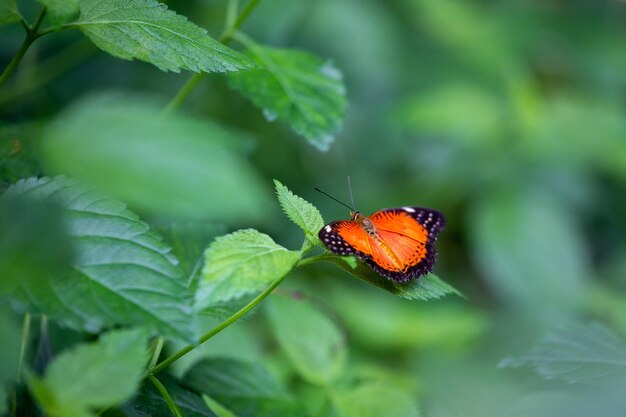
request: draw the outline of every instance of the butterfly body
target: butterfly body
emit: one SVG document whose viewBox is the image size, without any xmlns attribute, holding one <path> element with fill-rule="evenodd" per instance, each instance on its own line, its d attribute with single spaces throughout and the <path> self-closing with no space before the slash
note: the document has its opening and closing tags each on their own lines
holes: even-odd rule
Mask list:
<svg viewBox="0 0 626 417">
<path fill-rule="evenodd" d="M 350 220 L 341 220 L 332 222 L 322 228 L 317 236 L 331 252 L 341 256 L 354 255 L 364 260 L 378 273 L 392 280 L 403 283 L 428 273 L 432 270 L 436 257 L 435 243 L 439 232 L 446 226 L 443 215 L 435 210 L 411 206 L 380 210 L 369 216 L 365 216 L 359 212 L 354 211 L 350 213 Z"/>
</svg>

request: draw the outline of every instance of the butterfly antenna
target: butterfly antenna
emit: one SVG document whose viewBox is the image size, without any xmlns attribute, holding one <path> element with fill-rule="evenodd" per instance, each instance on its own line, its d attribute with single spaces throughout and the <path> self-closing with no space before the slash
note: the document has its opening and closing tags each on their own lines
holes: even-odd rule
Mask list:
<svg viewBox="0 0 626 417">
<path fill-rule="evenodd" d="M 355 209 L 351 207 L 337 199 L 333 197 L 327 193 L 319 189 L 320 188 L 315 188 L 315 190 L 325 195 L 335 201 L 344 206 L 348 208 L 352 211 L 355 211 Z"/>
<path fill-rule="evenodd" d="M 356 206 L 354 202 L 352 190 L 351 185 L 351 177 L 349 176 L 347 176 L 347 180 L 348 184 L 349 193 L 351 201 L 353 207 L 357 207 Z M 354 209 L 353 211 L 355 211 Z"/>
</svg>

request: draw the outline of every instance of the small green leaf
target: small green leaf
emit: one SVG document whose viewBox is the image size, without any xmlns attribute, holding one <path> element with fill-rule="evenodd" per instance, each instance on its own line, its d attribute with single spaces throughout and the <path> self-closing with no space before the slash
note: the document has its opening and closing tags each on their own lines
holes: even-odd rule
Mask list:
<svg viewBox="0 0 626 417">
<path fill-rule="evenodd" d="M 274 180 L 278 199 L 286 215 L 297 225 L 304 231 L 307 236 L 316 240 L 318 232 L 324 225 L 324 221 L 318 209 L 309 202 L 298 196 L 293 194 L 290 190 L 277 180 Z"/>
<path fill-rule="evenodd" d="M 49 18 L 52 24 L 56 27 L 68 22 L 73 18 L 78 15 L 79 9 L 79 0 L 36 0 L 41 4 L 46 7 L 46 14 Z"/>
<path fill-rule="evenodd" d="M 156 215 L 164 215 L 186 220 L 190 218 L 215 221 L 247 221 L 261 218 L 269 210 L 271 199 L 259 176 L 247 159 L 239 154 L 237 147 L 243 140 L 240 136 L 208 121 L 201 121 L 178 114 L 162 114 L 162 103 L 143 97 L 117 94 L 104 94 L 87 98 L 73 106 L 48 127 L 43 142 L 44 160 L 52 170 L 82 179 L 136 207 Z"/>
<path fill-rule="evenodd" d="M 55 202 L 62 207 L 62 217 L 75 252 L 74 257 L 64 269 L 47 273 L 35 273 L 39 270 L 20 269 L 4 276 L 0 283 L 0 295 L 8 297 L 34 312 L 41 312 L 72 328 L 95 332 L 104 327 L 122 324 L 141 326 L 160 334 L 193 342 L 191 294 L 168 246 L 120 202 L 92 190 L 78 181 L 61 177 L 45 178 L 22 180 L 11 186 L 0 199 L 3 204 L 15 197 L 39 202 Z M 41 253 L 30 251 L 34 263 L 45 260 L 49 253 L 58 253 L 58 249 L 53 246 Z M 24 248 L 37 249 L 37 245 L 32 246 L 17 240 Z M 64 247 L 60 240 L 57 245 Z"/>
<path fill-rule="evenodd" d="M 345 116 L 347 104 L 345 88 L 340 71 L 329 62 L 325 62 L 315 56 L 303 51 L 271 48 L 259 45 L 246 38 L 240 38 L 248 48 L 248 53 L 261 65 L 259 69 L 229 75 L 229 85 L 246 97 L 263 110 L 267 120 L 278 119 L 290 125 L 295 132 L 303 136 L 312 144 L 322 151 L 328 150 Z"/>
<path fill-rule="evenodd" d="M 42 381 L 32 374 L 29 378 L 29 386 L 31 391 L 48 415 L 58 417 L 74 416 L 78 417 L 94 415 L 88 410 L 118 404 L 132 396 L 138 388 L 148 357 L 148 352 L 146 340 L 147 336 L 144 332 L 135 330 L 121 330 L 110 332 L 102 336 L 97 343 L 82 344 L 75 348 L 60 354 L 48 367 Z"/>
<path fill-rule="evenodd" d="M 325 259 L 356 277 L 390 292 L 401 297 L 414 300 L 422 300 L 437 299 L 450 294 L 454 294 L 462 296 L 460 292 L 434 274 L 431 273 L 418 279 L 412 279 L 407 283 L 403 284 L 392 281 L 378 274 L 370 267 L 362 262 L 359 262 L 353 257 L 328 256 Z"/>
<path fill-rule="evenodd" d="M 299 253 L 290 251 L 274 242 L 269 236 L 252 229 L 244 229 L 218 238 L 210 245 L 205 254 L 205 264 L 202 277 L 196 295 L 196 308 L 200 310 L 215 304 L 222 304 L 227 301 L 261 290 L 277 279 L 287 274 L 299 259 Z"/>
<path fill-rule="evenodd" d="M 202 397 L 205 402 L 210 409 L 219 417 L 238 417 L 226 408 L 205 394 Z"/>
<path fill-rule="evenodd" d="M 16 22 L 20 20 L 20 15 L 16 4 L 16 0 L 0 0 L 0 24 Z"/>
<path fill-rule="evenodd" d="M 207 394 L 213 399 L 239 417 L 288 417 L 304 415 L 296 402 L 264 367 L 257 363 L 246 362 L 230 359 L 215 359 L 204 360 L 195 364 L 191 370 L 182 379 L 184 384 L 199 392 Z"/>
<path fill-rule="evenodd" d="M 587 325 L 577 325 L 560 331 L 549 333 L 541 340 L 531 348 L 528 354 L 506 359 L 500 362 L 500 367 L 531 367 L 540 375 L 547 379 L 556 379 L 572 383 L 578 383 L 607 388 L 622 388 L 626 377 L 626 341 L 612 330 L 599 323 L 592 323 Z"/>
<path fill-rule="evenodd" d="M 221 417 L 212 411 L 206 404 L 201 396 L 196 393 L 182 386 L 181 383 L 169 375 L 161 373 L 158 378 L 172 398 L 177 407 L 185 417 Z M 128 417 L 140 417 L 144 416 L 157 417 L 172 417 L 172 413 L 163 397 L 155 387 L 150 382 L 146 381 L 142 386 L 138 395 L 130 401 L 124 404 L 122 408 Z"/>
<path fill-rule="evenodd" d="M 274 333 L 278 342 L 300 375 L 310 382 L 321 385 L 327 385 L 333 382 L 342 374 L 346 362 L 347 350 L 345 338 L 334 322 L 305 299 L 296 299 L 284 297 L 275 297 L 266 302 L 268 317 Z"/>
<path fill-rule="evenodd" d="M 81 15 L 79 21 L 71 24 L 81 30 L 101 49 L 121 59 L 137 59 L 151 63 L 164 71 L 178 72 L 182 69 L 198 72 L 224 72 L 250 68 L 254 66 L 249 58 L 225 46 L 209 36 L 205 30 L 188 21 L 185 17 L 168 10 L 166 5 L 153 0 L 134 0 L 130 3 L 126 0 L 84 0 L 80 2 Z"/>
<path fill-rule="evenodd" d="M 410 393 L 400 390 L 395 387 L 385 386 L 379 383 L 370 382 L 351 389 L 337 391 L 333 396 L 333 401 L 337 409 L 339 417 L 377 417 L 381 416 L 390 417 L 419 417 L 421 414 L 414 398 Z"/>
</svg>

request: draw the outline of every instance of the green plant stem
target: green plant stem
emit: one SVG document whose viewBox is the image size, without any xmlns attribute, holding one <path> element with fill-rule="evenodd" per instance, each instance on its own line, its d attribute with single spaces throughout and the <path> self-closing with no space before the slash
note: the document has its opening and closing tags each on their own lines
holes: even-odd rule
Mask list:
<svg viewBox="0 0 626 417">
<path fill-rule="evenodd" d="M 159 358 L 164 344 L 165 338 L 162 336 L 158 336 L 155 340 L 154 348 L 151 360 L 149 364 L 148 369 L 149 369 L 153 368 L 156 364 Z"/>
<path fill-rule="evenodd" d="M 22 23 L 26 31 L 26 37 L 16 54 L 4 70 L 0 76 L 0 88 L 2 88 L 21 61 L 27 51 L 34 41 L 42 35 L 37 32 L 45 15 L 46 9 L 44 6 L 40 12 L 34 24 L 30 26 L 22 19 Z"/>
<path fill-rule="evenodd" d="M 20 383 L 23 364 L 27 349 L 30 332 L 31 322 L 31 316 L 29 312 L 26 312 L 24 316 L 22 331 L 21 340 L 20 350 L 19 354 L 17 370 L 16 379 L 16 383 Z"/>
<path fill-rule="evenodd" d="M 148 378 L 157 389 L 163 397 L 167 404 L 169 409 L 175 417 L 183 417 L 180 411 L 176 405 L 173 399 L 169 393 L 163 385 L 155 376 L 149 375 Z"/>
<path fill-rule="evenodd" d="M 328 260 L 337 256 L 329 253 L 322 253 L 324 254 L 313 256 L 306 258 L 302 259 L 296 263 L 295 267 L 301 267 L 309 264 Z"/>
<path fill-rule="evenodd" d="M 172 100 L 167 105 L 164 110 L 164 112 L 170 112 L 178 109 L 205 75 L 205 73 L 201 72 L 191 76 L 179 90 Z M 243 23 L 260 2 L 260 0 L 251 0 L 236 19 L 225 30 L 219 40 L 220 43 L 226 44 L 230 42 L 236 32 Z"/>
<path fill-rule="evenodd" d="M 173 363 L 223 330 L 238 320 L 251 310 L 268 296 L 285 278 L 289 274 L 286 274 L 276 280 L 260 294 L 251 301 L 245 306 L 214 328 L 200 338 L 198 343 L 186 346 L 167 358 L 157 365 L 148 370 L 148 375 L 153 375 L 159 372 Z"/>
</svg>

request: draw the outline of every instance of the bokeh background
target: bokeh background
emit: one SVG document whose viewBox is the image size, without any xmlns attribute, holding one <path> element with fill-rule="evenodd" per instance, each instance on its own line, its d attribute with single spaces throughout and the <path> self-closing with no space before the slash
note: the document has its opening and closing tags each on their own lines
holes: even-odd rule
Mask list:
<svg viewBox="0 0 626 417">
<path fill-rule="evenodd" d="M 331 315 L 347 337 L 350 379 L 375 379 L 410 394 L 425 415 L 435 417 L 486 416 L 615 416 L 622 410 L 625 380 L 626 290 L 626 2 L 614 0 L 437 1 L 415 0 L 263 0 L 242 28 L 257 41 L 273 46 L 302 48 L 333 62 L 344 74 L 349 105 L 344 125 L 328 152 L 320 152 L 284 125 L 266 120 L 261 111 L 227 87 L 224 76 L 207 76 L 180 110 L 186 114 L 216 122 L 245 136 L 245 156 L 255 170 L 254 191 L 233 189 L 223 193 L 225 201 L 240 194 L 259 193 L 258 204 L 238 218 L 217 221 L 209 213 L 199 220 L 212 236 L 242 227 L 254 227 L 274 237 L 277 242 L 296 249 L 301 242 L 300 232 L 282 214 L 271 196 L 274 177 L 317 206 L 327 221 L 348 217 L 345 209 L 313 190 L 316 186 L 348 202 L 346 176 L 350 175 L 357 208 L 367 214 L 385 207 L 417 205 L 435 208 L 445 213 L 449 225 L 439 239 L 436 273 L 467 296 L 424 302 L 401 300 L 329 266 L 313 266 L 289 276 L 282 291 L 301 290 Z M 21 177 L 50 174 L 38 151 L 43 131 L 62 109 L 93 93 L 114 90 L 170 99 L 189 75 L 163 73 L 149 64 L 119 60 L 97 50 L 78 34 L 67 31 L 41 40 L 29 53 L 11 83 L 0 91 L 1 146 L 0 176 L 4 187 Z M 262 361 L 296 391 L 308 396 L 310 389 L 297 382 L 268 338 L 262 315 L 231 327 L 180 367 L 190 366 L 200 356 L 223 355 Z M 218 36 L 223 24 L 226 2 L 216 0 L 169 1 L 167 5 Z M 10 60 L 23 35 L 20 26 L 0 28 L 0 62 Z M 160 225 L 175 221 L 157 210 L 148 211 L 129 205 L 150 223 Z M 556 365 L 545 358 L 569 359 Z M 175 171 L 162 174 L 183 181 Z M 20 138 L 21 146 L 17 152 L 12 138 Z"/>
</svg>

